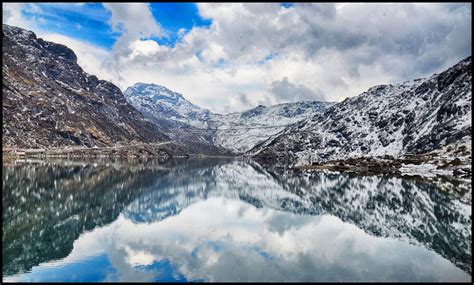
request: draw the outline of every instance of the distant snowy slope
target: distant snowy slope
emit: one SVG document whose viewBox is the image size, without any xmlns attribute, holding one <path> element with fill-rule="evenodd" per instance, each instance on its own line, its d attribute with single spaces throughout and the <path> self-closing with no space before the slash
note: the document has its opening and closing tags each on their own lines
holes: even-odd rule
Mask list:
<svg viewBox="0 0 474 285">
<path fill-rule="evenodd" d="M 238 112 L 225 115 L 212 113 L 208 110 L 195 105 L 188 101 L 180 94 L 172 91 L 162 86 L 154 84 L 137 83 L 123 91 L 127 101 L 135 107 L 143 114 L 157 124 L 168 128 L 167 134 L 178 139 L 185 137 L 189 141 L 193 140 L 207 143 L 228 149 L 236 153 L 241 153 L 249 150 L 257 144 L 264 141 L 271 136 L 281 131 L 287 126 L 314 115 L 320 113 L 333 104 L 327 102 L 309 101 L 281 104 L 269 107 L 261 106 L 242 112 Z"/>
<path fill-rule="evenodd" d="M 334 103 L 327 102 L 309 101 L 302 101 L 304 102 L 287 103 L 266 107 L 261 105 L 248 111 L 233 113 L 226 115 L 214 115 L 214 125 L 217 129 L 214 139 L 215 143 L 229 149 L 239 152 L 246 152 L 259 143 L 264 141 L 271 136 L 280 132 L 287 126 L 322 112 Z"/>
<path fill-rule="evenodd" d="M 210 119 L 211 113 L 209 110 L 198 107 L 187 100 L 180 94 L 172 91 L 162 86 L 154 84 L 137 83 L 123 91 L 128 102 L 135 106 L 138 110 L 147 115 L 188 124 L 195 127 L 203 128 L 207 128 L 207 123 Z"/>
<path fill-rule="evenodd" d="M 470 56 L 442 73 L 426 78 L 394 85 L 381 85 L 373 87 L 360 95 L 346 100 L 333 106 L 325 111 L 290 127 L 254 148 L 247 153 L 262 161 L 277 162 L 283 164 L 307 164 L 313 162 L 364 156 L 377 156 L 390 155 L 395 157 L 406 154 L 415 154 L 428 152 L 458 141 L 466 137 L 471 141 L 472 124 L 471 119 L 472 98 L 471 73 L 471 58 Z"/>
</svg>

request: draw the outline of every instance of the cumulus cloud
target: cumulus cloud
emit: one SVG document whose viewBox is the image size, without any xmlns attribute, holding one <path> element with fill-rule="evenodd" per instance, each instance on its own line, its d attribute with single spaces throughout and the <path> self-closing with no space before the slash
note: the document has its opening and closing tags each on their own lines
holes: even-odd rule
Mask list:
<svg viewBox="0 0 474 285">
<path fill-rule="evenodd" d="M 138 55 L 152 56 L 154 54 L 153 50 L 159 49 L 155 41 L 146 40 L 143 43 L 139 40 L 151 37 L 160 37 L 164 35 L 160 25 L 156 21 L 151 12 L 149 4 L 143 3 L 103 3 L 104 7 L 111 12 L 110 24 L 113 30 L 122 34 L 116 41 L 113 48 L 112 59 L 103 63 L 107 68 L 116 78 L 115 82 L 124 80 L 120 71 L 127 62 L 127 59 L 134 58 Z M 156 44 L 154 46 L 152 42 Z"/>
<path fill-rule="evenodd" d="M 34 26 L 32 22 L 24 18 L 21 12 L 22 10 L 26 10 L 28 8 L 22 3 L 2 3 L 3 14 L 2 15 L 2 23 L 10 25 L 17 26 L 27 29 L 32 29 Z"/>
<path fill-rule="evenodd" d="M 287 77 L 285 77 L 281 80 L 273 81 L 270 87 L 270 92 L 278 99 L 282 101 L 290 102 L 294 102 L 304 100 L 310 100 L 325 101 L 325 97 L 323 93 L 318 89 L 316 92 L 305 86 L 300 84 L 295 84 L 289 81 Z"/>
<path fill-rule="evenodd" d="M 143 3 L 103 3 L 104 7 L 109 10 L 112 14 L 110 21 L 112 28 L 118 31 L 122 31 L 126 34 L 134 35 L 135 34 L 146 36 L 160 36 L 162 32 L 159 23 L 156 22 L 150 10 L 149 4 Z M 141 19 L 141 21 L 136 21 L 137 19 Z"/>
<path fill-rule="evenodd" d="M 111 12 L 110 26 L 121 33 L 109 56 L 97 60 L 102 62 L 101 68 L 96 68 L 99 77 L 110 80 L 123 89 L 139 81 L 154 82 L 181 93 L 193 102 L 217 112 L 240 111 L 260 102 L 264 102 L 268 105 L 296 100 L 315 100 L 340 101 L 347 97 L 355 96 L 376 84 L 393 83 L 423 77 L 442 70 L 471 54 L 471 4 L 448 4 L 438 3 L 416 4 L 348 4 L 297 3 L 288 9 L 276 3 L 198 3 L 199 14 L 213 23 L 208 27 L 196 27 L 179 33 L 179 41 L 172 47 L 161 45 L 154 41 L 151 37 L 167 37 L 166 33 L 151 13 L 150 7 L 146 4 L 124 4 L 106 3 L 105 8 Z M 13 9 L 6 17 L 12 19 Z M 83 57 L 80 51 L 78 57 Z"/>
<path fill-rule="evenodd" d="M 249 103 L 267 102 L 272 104 L 298 100 L 318 100 L 339 101 L 351 96 L 356 96 L 375 84 L 394 83 L 428 75 L 446 68 L 471 53 L 470 36 L 470 5 L 419 4 L 349 4 L 341 6 L 333 4 L 296 4 L 288 9 L 276 3 L 226 4 L 203 3 L 198 5 L 201 16 L 213 20 L 210 28 L 194 28 L 184 35 L 174 48 L 161 49 L 151 56 L 137 56 L 127 62 L 128 70 L 122 70 L 124 81 L 119 83 L 123 88 L 128 85 L 137 77 L 143 77 L 167 86 L 180 92 L 195 102 L 216 111 L 222 111 L 224 106 L 233 111 L 247 109 Z"/>
</svg>

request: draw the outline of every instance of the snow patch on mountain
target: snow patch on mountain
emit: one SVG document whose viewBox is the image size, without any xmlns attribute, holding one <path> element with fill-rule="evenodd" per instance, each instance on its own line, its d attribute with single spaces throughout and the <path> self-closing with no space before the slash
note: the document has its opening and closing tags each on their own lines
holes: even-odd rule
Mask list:
<svg viewBox="0 0 474 285">
<path fill-rule="evenodd" d="M 223 115 L 211 112 L 207 109 L 202 108 L 191 103 L 180 94 L 172 91 L 162 86 L 154 84 L 137 83 L 123 91 L 127 101 L 145 115 L 154 119 L 159 123 L 164 121 L 173 126 L 170 131 L 174 133 L 178 129 L 186 128 L 184 124 L 197 134 L 195 140 L 203 140 L 199 136 L 208 137 L 209 143 L 240 153 L 247 151 L 259 143 L 278 133 L 288 126 L 309 117 L 322 112 L 335 103 L 328 102 L 307 101 L 292 103 L 286 103 L 268 107 L 260 105 L 250 110 Z"/>
<path fill-rule="evenodd" d="M 471 56 L 440 74 L 435 74 L 431 77 L 393 85 L 378 85 L 359 95 L 334 105 L 326 110 L 285 129 L 248 152 L 249 155 L 254 155 L 262 161 L 299 165 L 332 160 L 366 156 L 373 157 L 389 155 L 397 158 L 403 155 L 425 153 L 458 141 L 466 137 L 471 141 L 471 103 L 472 99 L 471 72 Z"/>
<path fill-rule="evenodd" d="M 153 84 L 137 83 L 123 91 L 124 95 L 128 102 L 130 103 L 143 113 L 156 117 L 188 124 L 189 125 L 200 128 L 207 128 L 211 113 L 209 110 L 200 107 L 193 104 L 187 100 L 179 93 L 174 92 L 163 86 Z"/>
</svg>

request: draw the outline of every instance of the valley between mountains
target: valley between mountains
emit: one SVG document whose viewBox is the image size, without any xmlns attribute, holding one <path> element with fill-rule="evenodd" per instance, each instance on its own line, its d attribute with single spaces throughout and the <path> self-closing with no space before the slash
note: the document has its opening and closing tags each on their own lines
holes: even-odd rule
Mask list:
<svg viewBox="0 0 474 285">
<path fill-rule="evenodd" d="M 123 91 L 113 84 L 86 73 L 78 64 L 76 54 L 66 46 L 45 41 L 30 31 L 4 24 L 2 31 L 3 42 L 2 133 L 3 152 L 12 155 L 31 153 L 77 156 L 143 156 L 171 157 L 195 155 L 220 156 L 244 156 L 273 167 L 291 167 L 303 169 L 325 169 L 341 171 L 384 172 L 401 174 L 448 175 L 467 177 L 471 176 L 472 108 L 472 65 L 470 56 L 444 71 L 429 77 L 400 83 L 374 86 L 362 94 L 337 102 L 302 101 L 268 106 L 260 105 L 247 111 L 227 114 L 214 113 L 190 102 L 182 95 L 157 84 L 137 83 Z"/>
</svg>

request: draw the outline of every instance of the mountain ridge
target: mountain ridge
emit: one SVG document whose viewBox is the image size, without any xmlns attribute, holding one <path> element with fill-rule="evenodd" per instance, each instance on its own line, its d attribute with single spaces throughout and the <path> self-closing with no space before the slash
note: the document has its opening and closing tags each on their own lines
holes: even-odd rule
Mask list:
<svg viewBox="0 0 474 285">
<path fill-rule="evenodd" d="M 3 25 L 3 43 L 4 59 L 2 73 L 4 82 L 2 102 L 3 118 L 2 145 L 27 148 L 64 147 L 79 145 L 91 147 L 172 140 L 187 147 L 190 153 L 214 155 L 242 155 L 252 157 L 259 161 L 294 166 L 351 158 L 387 156 L 397 158 L 406 155 L 428 153 L 443 149 L 443 155 L 449 154 L 461 157 L 463 163 L 471 160 L 471 74 L 471 55 L 443 72 L 427 77 L 396 84 L 376 85 L 357 96 L 348 98 L 341 102 L 303 101 L 266 106 L 260 105 L 248 110 L 226 114 L 219 114 L 193 104 L 180 94 L 158 84 L 138 82 L 123 92 L 113 84 L 86 73 L 77 63 L 77 57 L 72 50 L 63 45 L 45 41 L 32 32 L 13 26 Z M 446 146 L 456 144 L 457 152 L 453 152 Z"/>
<path fill-rule="evenodd" d="M 470 56 L 445 71 L 423 79 L 417 79 L 397 84 L 379 85 L 372 87 L 359 95 L 345 100 L 332 106 L 320 114 L 315 115 L 291 126 L 245 153 L 259 160 L 294 165 L 310 164 L 314 161 L 326 161 L 365 156 L 369 157 L 388 156 L 399 157 L 405 155 L 426 153 L 438 149 L 466 138 L 472 140 L 471 135 L 471 58 Z M 470 160 L 470 146 L 467 154 Z"/>
<path fill-rule="evenodd" d="M 111 83 L 88 74 L 77 64 L 77 57 L 72 50 L 65 46 L 37 38 L 35 33 L 16 27 L 3 24 L 2 29 L 3 66 L 2 109 L 3 128 L 2 145 L 26 148 L 62 147 L 80 145 L 89 147 L 98 146 L 110 146 L 118 144 L 148 143 L 158 141 L 169 140 L 169 137 L 159 132 L 156 126 L 148 121 L 126 101 L 118 87 Z"/>
<path fill-rule="evenodd" d="M 315 114 L 334 104 L 333 102 L 307 101 L 302 101 L 290 103 L 283 103 L 267 107 L 260 105 L 248 110 L 226 114 L 213 113 L 208 109 L 202 108 L 185 99 L 183 95 L 172 91 L 164 86 L 151 83 L 136 83 L 123 92 L 129 103 L 151 120 L 159 124 L 168 126 L 164 132 L 178 140 L 184 138 L 188 141 L 196 141 L 230 150 L 237 154 L 248 150 L 271 135 L 283 129 L 286 125 L 291 124 L 303 119 L 307 116 Z M 194 135 L 179 133 L 183 128 Z M 172 101 L 167 98 L 180 98 Z"/>
</svg>

